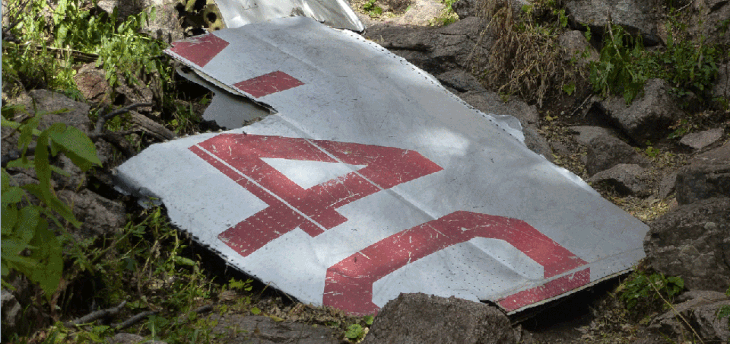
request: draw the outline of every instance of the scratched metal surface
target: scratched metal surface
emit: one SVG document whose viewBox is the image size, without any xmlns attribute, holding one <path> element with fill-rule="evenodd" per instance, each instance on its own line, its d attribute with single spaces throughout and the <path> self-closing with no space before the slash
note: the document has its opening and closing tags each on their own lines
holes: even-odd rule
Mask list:
<svg viewBox="0 0 730 344">
<path fill-rule="evenodd" d="M 228 28 L 235 28 L 252 23 L 256 23 L 284 17 L 297 16 L 307 16 L 332 27 L 352 30 L 358 32 L 364 31 L 365 27 L 351 8 L 348 2 L 343 0 L 223 0 L 215 0 L 221 14 Z"/>
<path fill-rule="evenodd" d="M 176 43 L 168 53 L 215 82 L 278 111 L 249 126 L 222 133 L 208 133 L 152 146 L 117 169 L 119 187 L 141 196 L 157 197 L 165 204 L 174 223 L 223 256 L 232 265 L 308 304 L 336 306 L 354 314 L 373 313 L 401 292 L 418 292 L 476 300 L 492 300 L 510 314 L 576 291 L 603 278 L 629 269 L 644 256 L 642 240 L 649 227 L 604 199 L 579 178 L 527 149 L 509 119 L 498 120 L 466 105 L 427 74 L 383 48 L 345 31 L 331 29 L 307 18 L 286 18 L 217 32 L 188 43 Z"/>
</svg>

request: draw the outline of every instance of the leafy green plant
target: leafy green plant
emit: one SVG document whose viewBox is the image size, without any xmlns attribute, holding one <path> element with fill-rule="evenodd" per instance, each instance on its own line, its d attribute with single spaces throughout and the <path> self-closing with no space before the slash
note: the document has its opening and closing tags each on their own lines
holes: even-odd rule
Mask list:
<svg viewBox="0 0 730 344">
<path fill-rule="evenodd" d="M 646 58 L 646 53 L 641 38 L 628 35 L 621 26 L 613 25 L 607 27 L 607 32 L 604 36 L 603 46 L 600 52 L 600 60 L 590 62 L 589 67 L 589 80 L 593 86 L 594 91 L 602 96 L 615 95 L 623 95 L 627 105 L 642 92 L 645 81 L 649 78 L 648 71 L 653 68 L 651 60 Z"/>
<path fill-rule="evenodd" d="M 718 310 L 716 315 L 718 319 L 727 318 L 728 322 L 728 327 L 730 330 L 730 305 L 722 305 Z M 730 288 L 729 286 L 725 294 L 730 297 Z"/>
<path fill-rule="evenodd" d="M 62 153 L 84 172 L 94 166 L 101 166 L 93 143 L 82 131 L 59 122 L 42 131 L 37 130 L 42 114 L 37 114 L 22 123 L 15 122 L 2 118 L 2 126 L 11 128 L 19 132 L 18 146 L 21 153 L 20 158 L 9 162 L 6 167 L 34 170 L 40 183 L 17 186 L 10 186 L 11 176 L 4 167 L 2 171 L 2 286 L 9 287 L 6 280 L 12 270 L 16 270 L 41 287 L 47 299 L 51 298 L 58 286 L 63 268 L 60 243 L 55 234 L 49 228 L 49 220 L 54 222 L 58 228 L 64 228 L 55 214 L 60 215 L 64 220 L 78 228 L 82 224 L 75 219 L 70 207 L 57 198 L 51 186 L 51 171 L 66 174 L 50 164 L 50 158 Z M 27 155 L 30 145 L 35 140 L 34 158 L 32 162 Z M 31 196 L 39 201 L 35 203 Z"/>
<path fill-rule="evenodd" d="M 383 13 L 383 9 L 379 6 L 377 5 L 376 0 L 368 0 L 363 6 L 363 10 L 367 12 L 371 17 L 376 17 L 382 14 Z"/>
<path fill-rule="evenodd" d="M 346 334 L 345 332 L 345 337 L 351 341 L 356 341 L 364 337 L 365 333 L 364 329 L 361 325 L 357 324 L 351 324 L 347 329 Z"/>
<path fill-rule="evenodd" d="M 679 295 L 684 289 L 684 280 L 680 277 L 667 277 L 663 274 L 659 273 L 655 273 L 648 275 L 643 272 L 635 272 L 633 278 L 624 283 L 621 289 L 620 297 L 625 303 L 629 310 L 637 308 L 656 308 L 655 302 L 663 298 L 672 302 L 675 296 Z M 660 293 L 658 296 L 657 291 Z"/>
</svg>

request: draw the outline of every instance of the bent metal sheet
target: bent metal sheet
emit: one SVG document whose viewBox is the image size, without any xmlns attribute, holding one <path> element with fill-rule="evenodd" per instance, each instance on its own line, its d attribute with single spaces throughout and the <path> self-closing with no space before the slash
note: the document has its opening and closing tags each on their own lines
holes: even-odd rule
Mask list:
<svg viewBox="0 0 730 344">
<path fill-rule="evenodd" d="M 219 133 L 206 133 L 151 146 L 116 169 L 119 187 L 140 197 L 154 197 L 166 205 L 172 222 L 226 259 L 229 264 L 307 303 L 337 307 L 353 314 L 372 314 L 400 293 L 417 292 L 475 300 L 490 300 L 510 314 L 558 298 L 630 269 L 643 255 L 642 240 L 649 227 L 604 199 L 579 178 L 531 151 L 523 144 L 521 131 L 513 119 L 480 113 L 447 91 L 432 77 L 401 58 L 351 32 L 332 29 L 305 17 L 274 20 L 225 30 L 175 43 L 167 52 L 210 81 L 274 109 L 276 113 L 246 127 Z"/>
</svg>

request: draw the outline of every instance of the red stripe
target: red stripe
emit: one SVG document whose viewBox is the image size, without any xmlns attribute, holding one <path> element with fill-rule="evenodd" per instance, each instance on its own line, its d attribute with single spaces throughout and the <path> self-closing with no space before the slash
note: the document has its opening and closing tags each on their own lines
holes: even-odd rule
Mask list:
<svg viewBox="0 0 730 344">
<path fill-rule="evenodd" d="M 233 86 L 257 98 L 274 93 L 290 89 L 304 84 L 304 83 L 289 75 L 281 71 L 276 71 L 271 73 L 270 73 L 236 83 Z"/>
<path fill-rule="evenodd" d="M 205 34 L 207 35 L 195 36 L 185 41 L 175 42 L 169 50 L 197 65 L 203 67 L 209 62 L 218 54 L 230 44 L 228 42 L 212 34 Z"/>
</svg>

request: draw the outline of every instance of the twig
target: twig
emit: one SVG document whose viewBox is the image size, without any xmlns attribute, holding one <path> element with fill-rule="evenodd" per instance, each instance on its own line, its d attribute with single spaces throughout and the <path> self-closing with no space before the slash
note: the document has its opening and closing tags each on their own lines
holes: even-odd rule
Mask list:
<svg viewBox="0 0 730 344">
<path fill-rule="evenodd" d="M 106 122 L 116 116 L 130 111 L 140 107 L 148 106 L 152 106 L 152 103 L 136 103 L 116 110 L 109 113 L 105 115 L 100 115 L 97 121 L 96 126 L 94 130 L 94 134 L 101 135 L 104 126 Z"/>
<path fill-rule="evenodd" d="M 72 327 L 79 324 L 89 323 L 101 318 L 103 318 L 115 315 L 120 312 L 126 303 L 126 301 L 122 301 L 118 306 L 112 308 L 104 309 L 92 312 L 84 316 L 65 323 L 64 322 L 64 326 L 68 327 Z"/>
<path fill-rule="evenodd" d="M 664 298 L 654 284 L 655 283 L 649 283 L 662 300 L 669 306 L 676 315 L 682 319 L 682 320 L 690 329 L 697 337 L 697 338 L 700 342 L 700 343 L 704 344 L 704 342 L 701 338 L 700 336 L 690 324 L 676 309 L 673 305 Z"/>
<path fill-rule="evenodd" d="M 115 324 L 112 325 L 112 328 L 117 331 L 125 329 L 131 326 L 132 326 L 146 317 L 157 314 L 159 312 L 157 311 L 147 311 L 140 313 L 131 317 L 127 320 L 121 323 Z"/>
<path fill-rule="evenodd" d="M 576 112 L 582 108 L 585 104 L 592 96 L 592 94 L 589 94 L 579 106 L 575 109 L 571 113 L 569 117 L 572 117 Z"/>
</svg>

